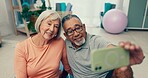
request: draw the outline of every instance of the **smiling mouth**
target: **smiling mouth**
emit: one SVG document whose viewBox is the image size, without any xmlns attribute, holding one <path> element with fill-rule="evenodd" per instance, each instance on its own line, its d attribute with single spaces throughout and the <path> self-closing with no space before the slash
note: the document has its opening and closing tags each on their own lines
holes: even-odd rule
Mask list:
<svg viewBox="0 0 148 78">
<path fill-rule="evenodd" d="M 85 43 L 85 41 L 84 37 L 80 37 L 82 38 L 77 38 L 74 42 L 75 45 L 79 46 Z"/>
<path fill-rule="evenodd" d="M 73 40 L 78 42 L 82 40 L 82 37 L 78 37 L 80 38 L 76 38 Z"/>
<path fill-rule="evenodd" d="M 46 34 L 53 35 L 53 33 L 49 31 L 45 33 L 48 33 Z"/>
<path fill-rule="evenodd" d="M 53 33 L 49 32 L 46 32 L 47 35 L 51 37 L 53 37 Z"/>
</svg>

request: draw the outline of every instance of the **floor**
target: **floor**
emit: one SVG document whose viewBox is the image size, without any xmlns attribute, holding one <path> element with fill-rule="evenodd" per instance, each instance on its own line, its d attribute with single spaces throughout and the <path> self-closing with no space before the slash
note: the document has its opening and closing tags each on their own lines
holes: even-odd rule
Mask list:
<svg viewBox="0 0 148 78">
<path fill-rule="evenodd" d="M 110 34 L 104 31 L 103 29 L 99 28 L 92 28 L 88 27 L 90 28 L 86 28 L 88 32 L 92 34 L 104 36 L 104 38 L 108 39 L 110 41 L 114 44 L 117 45 L 119 41 L 130 41 L 136 44 L 141 46 L 143 50 L 146 57 L 143 62 L 142 64 L 132 66 L 134 73 L 134 78 L 148 78 L 148 73 L 147 75 L 148 69 L 148 47 L 147 49 L 148 43 L 148 31 L 137 31 L 129 30 L 129 31 L 118 34 Z M 0 78 L 13 78 L 14 74 L 13 64 L 14 54 L 14 50 L 15 46 L 18 41 L 21 41 L 27 38 L 26 35 L 22 34 L 21 35 L 17 35 L 17 36 L 13 34 L 10 35 L 6 36 L 5 35 L 2 39 L 2 47 L 0 49 Z M 64 38 L 66 38 L 62 35 L 60 35 Z"/>
</svg>

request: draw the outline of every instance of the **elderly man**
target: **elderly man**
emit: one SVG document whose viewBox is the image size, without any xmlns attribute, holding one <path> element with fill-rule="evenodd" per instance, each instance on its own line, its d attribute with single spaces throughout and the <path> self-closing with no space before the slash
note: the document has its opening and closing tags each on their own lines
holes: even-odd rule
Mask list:
<svg viewBox="0 0 148 78">
<path fill-rule="evenodd" d="M 75 15 L 66 15 L 62 20 L 62 24 L 64 31 L 64 35 L 66 38 L 65 42 L 66 42 L 67 53 L 68 61 L 72 70 L 74 78 L 133 78 L 133 74 L 132 70 L 130 66 L 133 65 L 142 63 L 144 57 L 142 49 L 138 46 L 129 42 L 124 42 L 124 41 L 119 43 L 119 46 L 123 47 L 124 49 L 129 50 L 130 54 L 130 62 L 129 66 L 123 67 L 109 71 L 107 71 L 103 73 L 98 73 L 91 71 L 90 56 L 90 52 L 94 49 L 114 47 L 116 46 L 114 45 L 109 42 L 105 40 L 100 36 L 98 36 L 92 35 L 86 32 L 85 24 L 82 24 L 82 23 L 79 17 Z"/>
</svg>

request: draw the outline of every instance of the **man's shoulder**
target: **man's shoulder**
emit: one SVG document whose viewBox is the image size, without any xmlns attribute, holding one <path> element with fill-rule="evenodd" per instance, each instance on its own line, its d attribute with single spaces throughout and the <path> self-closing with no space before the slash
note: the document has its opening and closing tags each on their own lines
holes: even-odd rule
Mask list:
<svg viewBox="0 0 148 78">
<path fill-rule="evenodd" d="M 67 39 L 64 40 L 66 43 L 70 41 Z"/>
<path fill-rule="evenodd" d="M 88 32 L 87 36 L 87 40 L 92 40 L 90 41 L 94 40 L 102 38 L 102 37 L 98 35 L 90 34 Z"/>
</svg>

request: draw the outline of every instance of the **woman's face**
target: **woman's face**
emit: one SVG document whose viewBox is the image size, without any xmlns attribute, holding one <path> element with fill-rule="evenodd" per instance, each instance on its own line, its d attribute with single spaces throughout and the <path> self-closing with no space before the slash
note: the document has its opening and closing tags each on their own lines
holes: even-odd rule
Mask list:
<svg viewBox="0 0 148 78">
<path fill-rule="evenodd" d="M 60 21 L 59 19 L 53 20 L 50 19 L 50 15 L 48 18 L 42 21 L 40 28 L 40 32 L 43 37 L 48 40 L 52 39 L 53 38 L 57 35 L 58 29 L 59 29 Z"/>
</svg>

